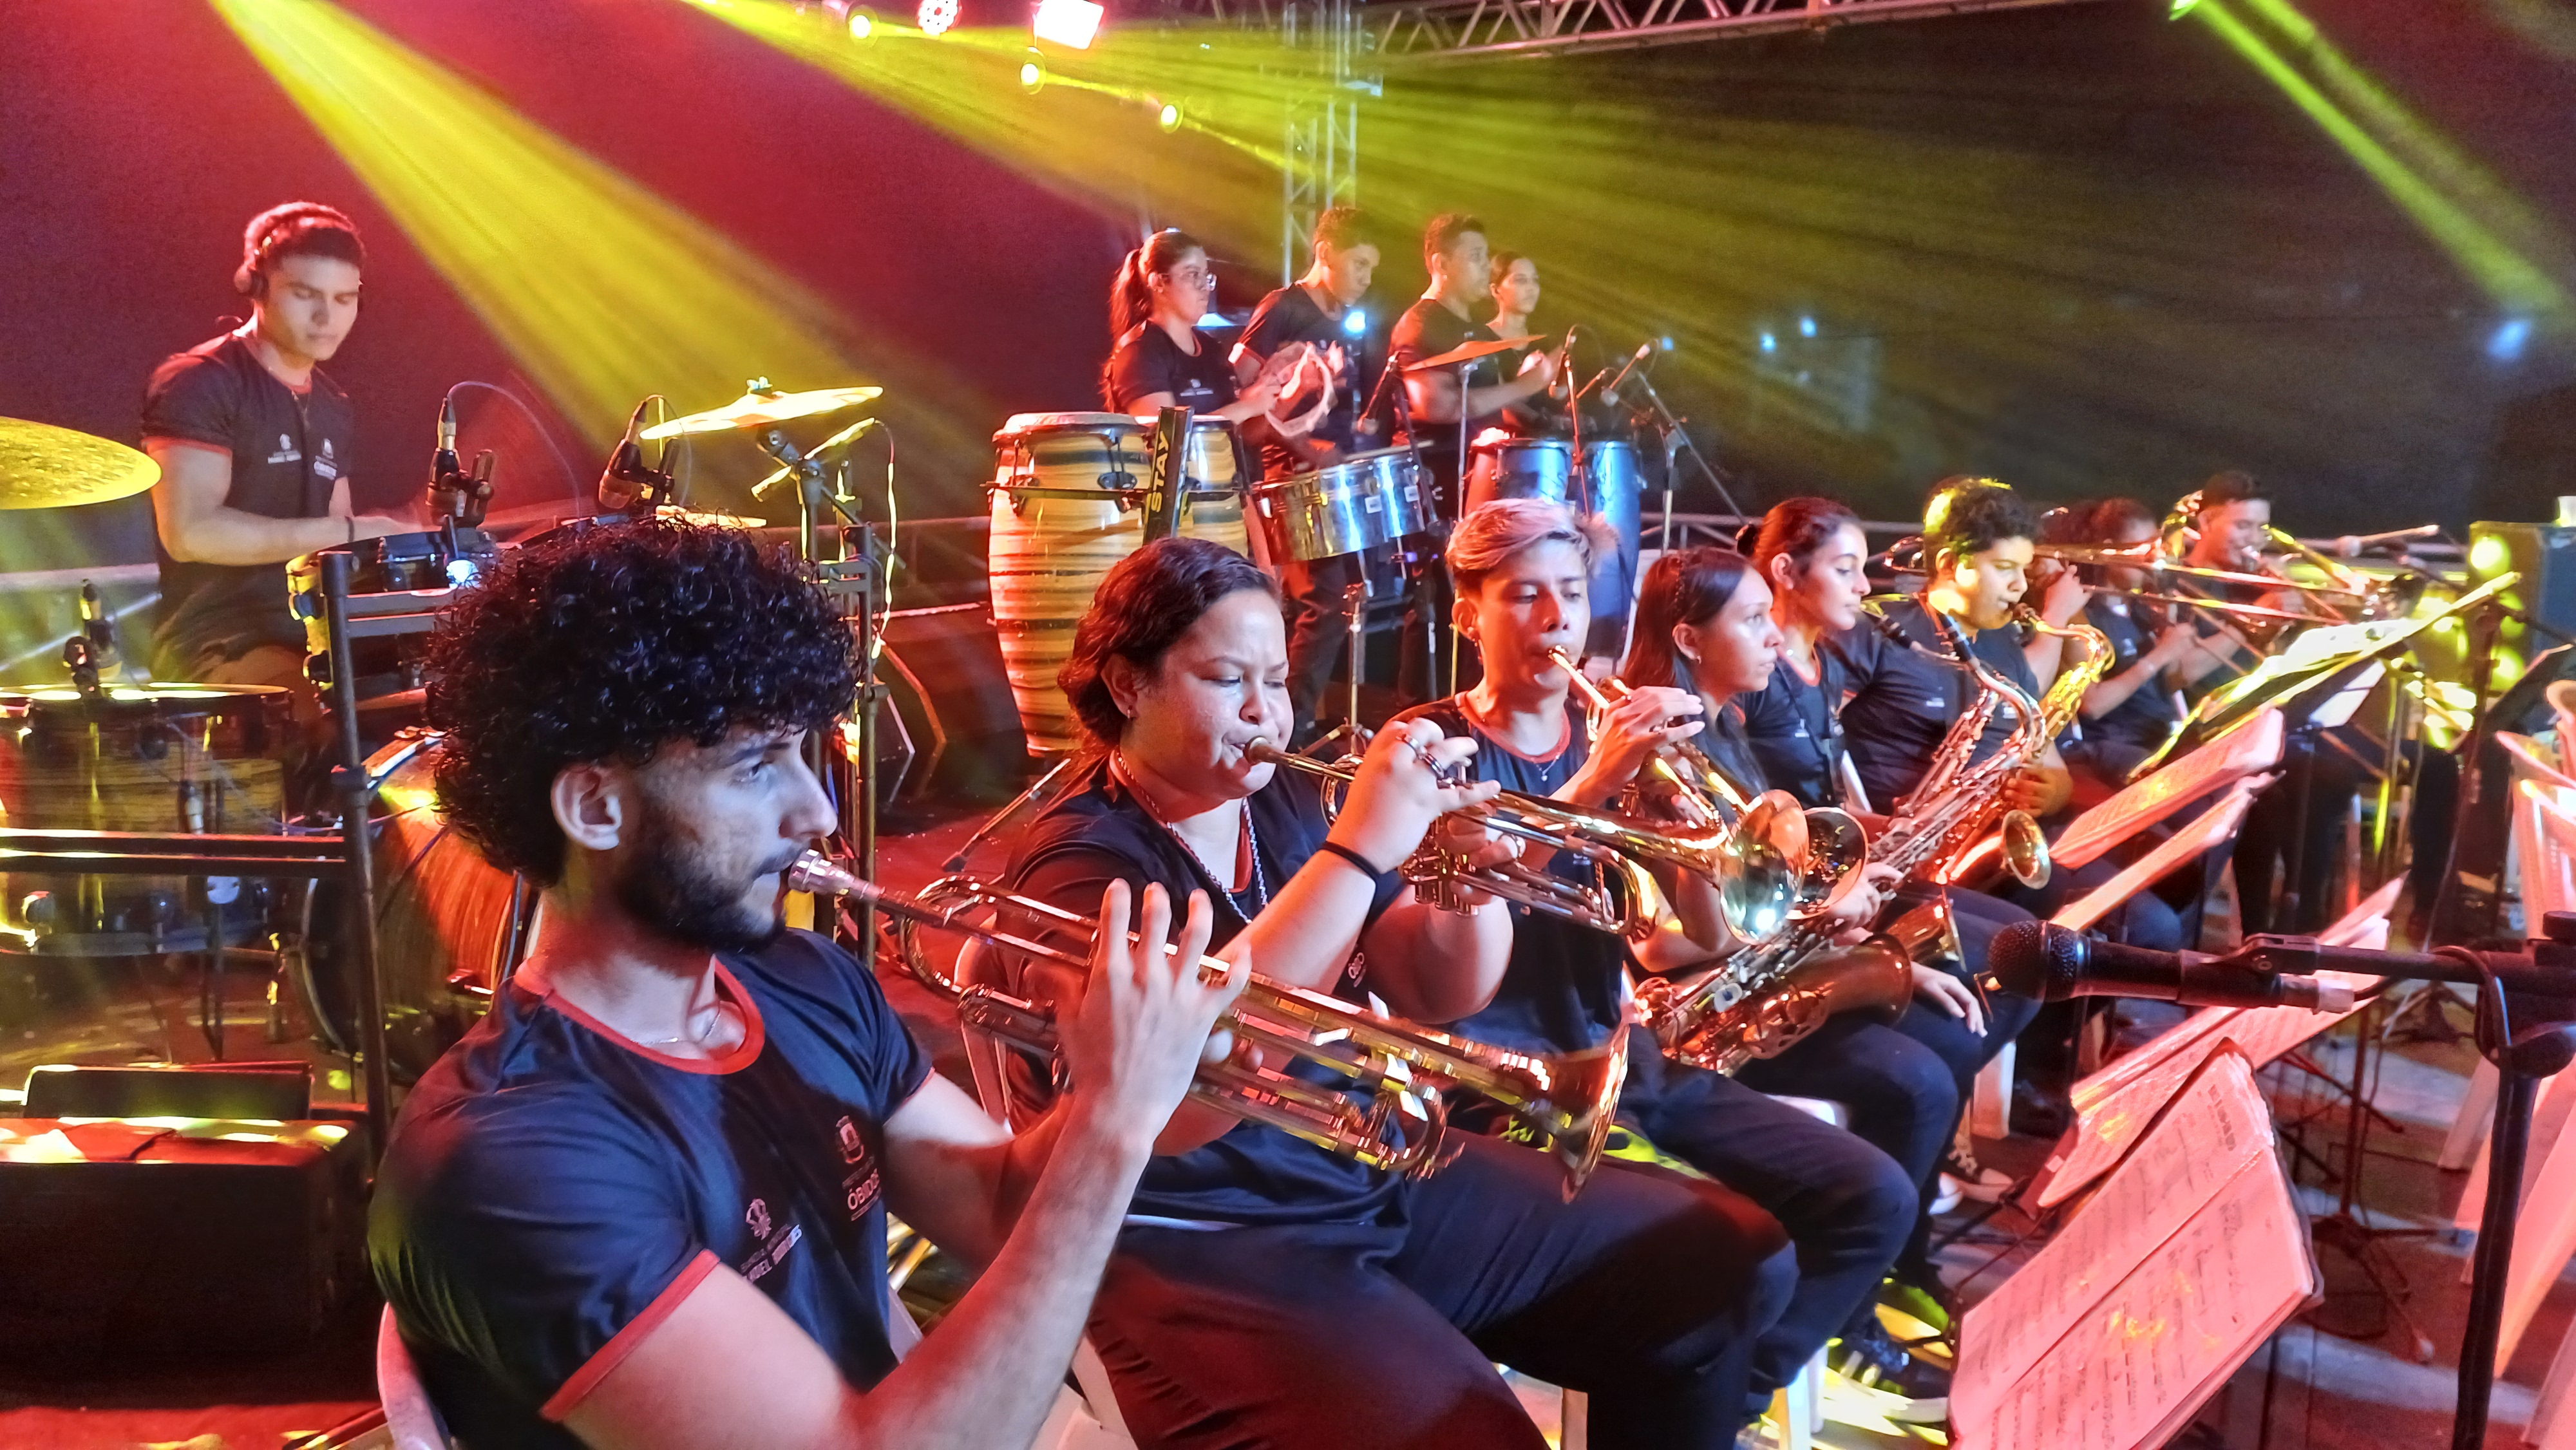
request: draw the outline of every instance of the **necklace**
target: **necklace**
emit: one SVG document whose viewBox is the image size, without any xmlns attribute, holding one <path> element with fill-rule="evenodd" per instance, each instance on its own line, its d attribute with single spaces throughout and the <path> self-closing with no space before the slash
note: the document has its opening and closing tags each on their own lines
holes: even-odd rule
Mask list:
<svg viewBox="0 0 2576 1450">
<path fill-rule="evenodd" d="M 732 1019 L 734 1010 L 729 1002 L 719 998 L 706 1006 L 688 1014 L 691 1021 L 703 1016 L 707 1024 L 702 1027 L 692 1027 L 677 1036 L 639 1041 L 640 1046 L 662 1046 L 686 1043 L 703 1048 L 715 1030 Z"/>
<path fill-rule="evenodd" d="M 1209 883 L 1214 885 L 1246 926 L 1268 902 L 1269 892 L 1261 863 L 1257 833 L 1247 801 L 1238 803 L 1238 856 L 1235 872 L 1221 875 L 1192 842 L 1177 829 L 1132 769 L 1124 765 L 1123 756 L 1112 754 L 1112 774 L 1135 795 L 1147 814 L 1175 843 L 1181 846 Z M 1247 888 L 1252 898 L 1249 908 L 1241 900 Z M 1245 888 L 1228 884 L 1249 878 Z"/>
</svg>

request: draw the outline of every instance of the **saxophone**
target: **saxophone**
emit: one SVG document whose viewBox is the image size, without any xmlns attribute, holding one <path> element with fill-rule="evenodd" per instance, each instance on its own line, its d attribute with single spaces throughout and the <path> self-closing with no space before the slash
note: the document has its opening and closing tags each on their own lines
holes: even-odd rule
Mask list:
<svg viewBox="0 0 2576 1450">
<path fill-rule="evenodd" d="M 1980 687 L 1979 697 L 1946 734 L 1922 780 L 1899 804 L 1887 829 L 1870 848 L 1870 859 L 1894 867 L 1903 878 L 1946 881 L 1976 856 L 1999 827 L 2005 867 L 2030 886 L 2045 885 L 2049 871 L 2045 838 L 2029 813 L 2004 806 L 2002 793 L 2012 777 L 2039 759 L 2111 662 L 2107 637 L 2088 626 L 2052 627 L 2025 606 L 2015 608 L 2015 621 L 2038 631 L 2086 641 L 2087 660 L 2064 668 L 2039 700 L 1977 658 L 1953 623 L 1924 600 L 1924 610 L 1940 630 L 1951 661 L 1968 669 Z M 1946 906 L 1937 901 L 1894 922 L 1886 932 L 1849 947 L 1836 946 L 1828 927 L 1803 922 L 1771 942 L 1742 948 L 1719 965 L 1687 978 L 1651 978 L 1637 989 L 1639 1013 L 1669 1057 L 1728 1075 L 1755 1058 L 1776 1056 L 1841 1012 L 1873 1009 L 1891 1021 L 1911 999 L 1911 952 L 1950 932 Z M 2017 722 L 2002 748 L 1980 761 L 1974 754 L 1993 718 L 2007 708 Z"/>
</svg>

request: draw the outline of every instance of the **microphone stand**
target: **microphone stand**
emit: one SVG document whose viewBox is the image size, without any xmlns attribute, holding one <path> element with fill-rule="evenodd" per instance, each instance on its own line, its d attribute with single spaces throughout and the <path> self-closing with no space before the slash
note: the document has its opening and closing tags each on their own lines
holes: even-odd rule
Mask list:
<svg viewBox="0 0 2576 1450">
<path fill-rule="evenodd" d="M 1652 383 L 1650 371 L 1640 369 L 1636 379 L 1652 405 L 1657 427 L 1665 442 L 1668 461 L 1685 450 L 1702 476 L 1707 479 L 1732 514 L 1743 517 L 1743 510 L 1732 496 L 1719 472 L 1710 465 L 1691 439 L 1682 420 L 1672 412 Z M 1665 482 L 1663 537 L 1659 547 L 1669 548 L 1674 480 L 1668 463 Z"/>
</svg>

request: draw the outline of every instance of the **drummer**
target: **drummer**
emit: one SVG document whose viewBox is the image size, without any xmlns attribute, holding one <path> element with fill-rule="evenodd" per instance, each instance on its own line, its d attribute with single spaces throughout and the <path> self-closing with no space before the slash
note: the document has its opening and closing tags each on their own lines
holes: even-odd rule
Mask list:
<svg viewBox="0 0 2576 1450">
<path fill-rule="evenodd" d="M 1529 335 L 1529 320 L 1541 297 L 1541 286 L 1534 258 L 1509 250 L 1492 254 L 1489 290 L 1494 310 L 1486 326 L 1497 338 Z M 1564 401 L 1572 380 L 1561 376 L 1545 391 L 1503 408 L 1510 431 L 1526 436 L 1564 436 L 1569 430 L 1568 412 Z M 1535 340 L 1505 357 L 1505 371 L 1516 371 L 1520 360 L 1539 346 Z"/>
<path fill-rule="evenodd" d="M 162 469 L 153 496 L 162 589 L 153 673 L 163 680 L 284 686 L 296 694 L 298 717 L 309 724 L 319 717 L 318 694 L 304 676 L 305 629 L 291 614 L 280 564 L 302 554 L 417 527 L 402 518 L 356 513 L 347 468 L 354 446 L 354 416 L 347 396 L 317 365 L 334 355 L 356 320 L 364 252 L 354 223 L 329 206 L 299 201 L 272 208 L 249 222 L 233 286 L 251 305 L 250 321 L 160 363 L 146 390 L 141 429 L 143 449 Z"/>
<path fill-rule="evenodd" d="M 1240 388 L 1230 363 L 1200 339 L 1196 327 L 1211 303 L 1214 281 L 1205 246 L 1185 232 L 1169 227 L 1152 235 L 1127 255 L 1112 286 L 1109 302 L 1116 347 L 1103 372 L 1103 392 L 1110 410 L 1152 420 L 1166 407 L 1186 406 L 1198 416 L 1238 425 L 1263 416 L 1278 396 L 1275 385 L 1262 378 Z"/>
<path fill-rule="evenodd" d="M 1430 283 L 1421 299 L 1399 318 L 1389 342 L 1389 367 L 1404 368 L 1471 342 L 1495 342 L 1499 334 L 1475 320 L 1472 310 L 1490 292 L 1491 260 L 1483 222 L 1474 216 L 1452 212 L 1435 217 L 1427 226 L 1423 246 Z M 1503 409 L 1542 393 L 1556 381 L 1554 355 L 1535 351 L 1526 359 L 1517 375 L 1506 380 L 1496 359 L 1482 359 L 1460 368 L 1446 367 L 1403 374 L 1408 411 L 1425 462 L 1453 512 L 1458 506 L 1458 442 L 1462 380 L 1468 436 L 1498 419 Z"/>
<path fill-rule="evenodd" d="M 1354 206 L 1334 206 L 1320 214 L 1312 234 L 1312 264 L 1297 284 L 1276 290 L 1261 301 L 1233 352 L 1236 382 L 1249 386 L 1280 350 L 1304 343 L 1319 365 L 1295 374 L 1278 411 L 1293 421 L 1322 410 L 1301 436 L 1273 427 L 1260 428 L 1263 474 L 1270 483 L 1327 466 L 1376 441 L 1373 434 L 1363 441 L 1360 407 L 1364 400 L 1363 359 L 1368 324 L 1358 305 L 1370 286 L 1382 251 L 1370 216 Z M 1365 577 L 1362 556 L 1347 553 L 1310 561 L 1284 561 L 1283 580 L 1290 609 L 1289 694 L 1300 746 L 1316 733 L 1315 717 L 1347 638 L 1346 592 Z"/>
</svg>

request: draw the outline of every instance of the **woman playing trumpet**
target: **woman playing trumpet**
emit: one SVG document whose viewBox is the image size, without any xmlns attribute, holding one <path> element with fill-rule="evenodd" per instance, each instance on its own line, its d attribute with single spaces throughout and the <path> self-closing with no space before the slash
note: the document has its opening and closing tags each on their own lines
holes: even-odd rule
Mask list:
<svg viewBox="0 0 2576 1450">
<path fill-rule="evenodd" d="M 1731 1446 L 1741 1411 L 1747 1348 L 1778 1311 L 1792 1267 L 1775 1224 L 1744 1199 L 1622 1169 L 1602 1172 L 1569 1204 L 1553 1163 L 1524 1147 L 1476 1139 L 1440 1174 L 1414 1181 L 1356 1164 L 1274 1129 L 1191 1108 L 1175 1115 L 1142 1179 L 1095 1305 L 1089 1332 L 1115 1384 L 1121 1413 L 1140 1445 L 1325 1444 L 1367 1447 L 1445 1443 L 1538 1448 L 1542 1441 L 1491 1364 L 1497 1358 L 1590 1393 L 1594 1443 L 1639 1446 Z M 1210 943 L 1274 981 L 1358 1000 L 1374 991 L 1400 1012 L 1434 1020 L 1472 1015 L 1494 990 L 1510 943 L 1502 906 L 1465 897 L 1466 915 L 1427 908 L 1394 873 L 1444 811 L 1489 799 L 1493 787 L 1451 785 L 1437 772 L 1475 748 L 1422 722 L 1383 732 L 1329 826 L 1313 783 L 1248 756 L 1253 741 L 1288 739 L 1285 636 L 1274 587 L 1248 561 L 1204 540 L 1163 539 L 1114 567 L 1080 626 L 1063 681 L 1095 748 L 1075 788 L 1031 825 L 1013 863 L 1017 891 L 1073 911 L 1089 911 L 1109 881 L 1202 894 L 1214 907 Z M 1444 844 L 1488 865 L 1508 852 L 1461 824 Z M 1021 991 L 1069 1011 L 1078 981 L 1035 976 Z"/>
<path fill-rule="evenodd" d="M 1632 1074 L 1620 1121 L 1652 1146 L 1763 1206 L 1785 1226 L 1797 1249 L 1797 1283 L 1786 1309 L 1755 1346 L 1747 1414 L 1755 1413 L 1866 1301 L 1903 1241 L 1918 1204 L 1914 1183 L 1901 1167 L 1870 1144 L 1719 1074 L 1667 1063 L 1650 1035 L 1627 1029 L 1627 953 L 1621 938 L 1543 914 L 1515 910 L 1510 960 L 1492 1004 L 1456 1025 L 1469 1038 L 1555 1053 L 1628 1039 Z M 1448 564 L 1458 595 L 1458 625 L 1482 657 L 1484 676 L 1475 689 L 1402 716 L 1407 729 L 1429 724 L 1476 741 L 1476 774 L 1516 791 L 1597 808 L 1622 796 L 1659 749 L 1697 733 L 1702 705 L 1689 691 L 1639 688 L 1607 711 L 1591 733 L 1557 652 L 1580 648 L 1591 618 L 1586 591 L 1598 541 L 1561 506 L 1541 499 L 1491 500 L 1469 514 L 1449 541 Z M 1639 949 L 1655 960 L 1683 935 L 1668 923 Z M 1676 880 L 1685 907 L 1702 886 Z"/>
</svg>

